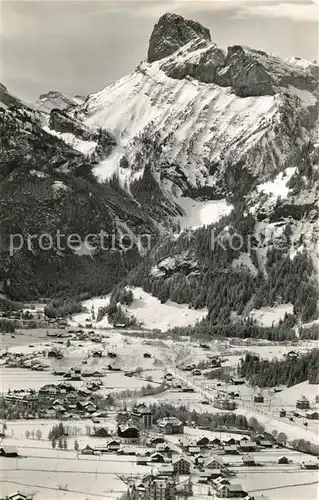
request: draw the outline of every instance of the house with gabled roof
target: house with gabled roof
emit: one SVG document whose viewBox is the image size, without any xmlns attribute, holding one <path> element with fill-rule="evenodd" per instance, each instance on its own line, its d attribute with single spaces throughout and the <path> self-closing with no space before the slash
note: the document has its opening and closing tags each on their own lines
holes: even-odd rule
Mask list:
<svg viewBox="0 0 319 500">
<path fill-rule="evenodd" d="M 186 475 L 190 474 L 191 462 L 188 458 L 178 455 L 180 456 L 177 456 L 173 457 L 172 462 L 173 468 L 175 473 L 182 475 Z"/>
</svg>

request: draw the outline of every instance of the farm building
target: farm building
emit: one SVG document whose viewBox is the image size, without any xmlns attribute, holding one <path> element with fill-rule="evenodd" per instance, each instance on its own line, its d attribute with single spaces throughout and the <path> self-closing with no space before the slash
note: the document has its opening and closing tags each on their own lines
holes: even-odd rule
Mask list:
<svg viewBox="0 0 319 500">
<path fill-rule="evenodd" d="M 287 457 L 286 456 L 282 456 L 278 458 L 277 463 L 280 464 L 288 464 L 289 461 Z"/>
<path fill-rule="evenodd" d="M 234 385 L 241 385 L 245 384 L 245 379 L 241 378 L 239 378 L 231 377 L 231 383 Z"/>
<path fill-rule="evenodd" d="M 163 464 L 158 464 L 156 467 L 157 472 L 159 476 L 165 476 L 163 477 L 169 476 L 173 476 L 174 474 L 174 469 L 172 465 L 173 464 L 167 463 Z"/>
<path fill-rule="evenodd" d="M 242 457 L 242 462 L 243 466 L 254 466 L 255 464 L 255 459 L 250 455 L 246 455 Z"/>
<path fill-rule="evenodd" d="M 310 403 L 308 399 L 304 396 L 302 396 L 297 400 L 296 404 L 296 408 L 299 409 L 306 410 L 310 408 Z"/>
<path fill-rule="evenodd" d="M 302 462 L 301 467 L 302 469 L 315 470 L 319 469 L 319 462 L 318 458 L 317 460 L 313 459 L 315 460 L 311 460 L 304 462 Z"/>
<path fill-rule="evenodd" d="M 202 437 L 196 440 L 196 445 L 200 447 L 200 448 L 204 448 L 208 447 L 208 446 L 210 442 L 209 438 L 205 436 Z"/>
<path fill-rule="evenodd" d="M 158 452 L 154 452 L 154 453 L 150 455 L 150 462 L 155 463 L 165 463 L 165 458 L 162 454 Z"/>
<path fill-rule="evenodd" d="M 239 447 L 240 451 L 245 452 L 251 452 L 256 451 L 257 447 L 256 443 L 255 443 L 251 441 L 247 441 L 249 442 L 244 442 L 240 443 Z"/>
<path fill-rule="evenodd" d="M 19 455 L 17 448 L 9 446 L 1 446 L 0 449 L 0 456 L 9 457 L 18 457 Z"/>
<path fill-rule="evenodd" d="M 247 496 L 247 492 L 244 491 L 241 485 L 237 484 L 224 484 L 226 485 L 221 485 L 217 487 L 216 493 L 218 497 L 225 498 L 243 498 Z"/>
<path fill-rule="evenodd" d="M 115 440 L 110 440 L 106 445 L 106 447 L 107 451 L 111 452 L 115 451 L 116 452 L 120 449 L 121 445 L 121 443 L 119 441 Z"/>
<path fill-rule="evenodd" d="M 210 441 L 210 444 L 213 446 L 220 446 L 221 444 L 221 440 L 218 438 L 216 437 Z"/>
<path fill-rule="evenodd" d="M 262 393 L 259 393 L 255 395 L 254 398 L 254 403 L 264 403 L 264 395 L 263 397 Z"/>
<path fill-rule="evenodd" d="M 32 500 L 33 496 L 34 495 L 27 495 L 19 492 L 15 492 L 5 496 L 4 499 L 5 500 Z"/>
<path fill-rule="evenodd" d="M 318 420 L 319 418 L 319 412 L 317 411 L 310 411 L 306 412 L 306 418 L 312 420 Z"/>
<path fill-rule="evenodd" d="M 165 434 L 182 434 L 184 431 L 184 426 L 182 422 L 178 419 L 174 417 L 166 417 L 158 420 L 157 423 L 160 433 L 161 432 Z"/>
<path fill-rule="evenodd" d="M 220 469 L 224 468 L 224 464 L 223 460 L 221 456 L 217 456 L 219 457 L 213 457 L 215 458 L 208 457 L 206 462 L 205 464 L 205 468 L 210 469 Z"/>
<path fill-rule="evenodd" d="M 260 446 L 264 447 L 265 448 L 271 448 L 273 447 L 273 443 L 267 440 L 261 440 L 260 442 Z"/>
<path fill-rule="evenodd" d="M 224 453 L 227 455 L 239 454 L 239 452 L 236 446 L 225 446 L 224 449 Z"/>
<path fill-rule="evenodd" d="M 86 447 L 81 450 L 81 454 L 86 455 L 94 455 L 95 453 L 95 449 L 88 445 L 86 445 Z"/>
</svg>

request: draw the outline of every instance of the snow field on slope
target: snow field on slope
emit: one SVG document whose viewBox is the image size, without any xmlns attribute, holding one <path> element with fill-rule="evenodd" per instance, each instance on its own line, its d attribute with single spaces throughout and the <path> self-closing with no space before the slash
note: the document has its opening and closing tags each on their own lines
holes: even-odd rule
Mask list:
<svg viewBox="0 0 319 500">
<path fill-rule="evenodd" d="M 84 154 L 85 155 L 89 155 L 94 152 L 97 144 L 95 141 L 85 141 L 78 138 L 72 133 L 66 133 L 58 132 L 52 129 L 47 126 L 42 127 L 46 132 L 63 140 L 63 141 L 74 149 Z"/>
<path fill-rule="evenodd" d="M 159 299 L 146 292 L 141 287 L 133 287 L 132 289 L 134 298 L 132 303 L 128 306 L 125 309 L 129 315 L 133 315 L 142 325 L 144 328 L 151 329 L 158 329 L 162 331 L 165 331 L 175 327 L 193 326 L 198 321 L 204 318 L 208 312 L 206 308 L 201 310 L 189 309 L 188 305 L 182 304 L 178 304 L 169 300 L 162 304 Z"/>
<path fill-rule="evenodd" d="M 278 325 L 279 321 L 284 318 L 285 314 L 293 314 L 293 306 L 290 302 L 286 304 L 282 304 L 272 307 L 269 306 L 263 307 L 257 310 L 255 309 L 251 311 L 249 315 L 251 318 L 256 320 L 259 325 L 266 327 L 271 327 L 274 323 L 274 325 Z"/>
<path fill-rule="evenodd" d="M 288 167 L 285 171 L 278 174 L 273 181 L 269 181 L 265 183 L 258 185 L 256 188 L 259 193 L 264 193 L 276 197 L 280 196 L 282 198 L 286 198 L 289 192 L 289 189 L 287 185 L 289 181 L 293 175 L 296 171 L 296 167 Z"/>
<path fill-rule="evenodd" d="M 182 163 L 191 150 L 196 160 L 183 168 L 190 181 L 194 184 L 197 177 L 203 177 L 195 163 L 200 162 L 203 151 L 212 152 L 212 159 L 220 160 L 213 151 L 227 151 L 236 144 L 236 155 L 237 159 L 265 133 L 261 123 L 270 120 L 277 110 L 276 99 L 272 96 L 250 97 L 243 99 L 233 95 L 229 88 L 222 88 L 212 84 L 203 84 L 196 81 L 172 79 L 166 76 L 157 63 L 150 65 L 143 63 L 137 71 L 107 87 L 102 91 L 90 96 L 84 106 L 83 121 L 89 127 L 101 127 L 110 131 L 114 134 L 119 146 L 128 147 L 126 153 L 130 156 L 130 148 L 136 151 L 139 135 L 147 128 L 150 135 L 159 132 L 163 138 L 173 132 L 173 138 L 164 154 L 170 160 L 178 160 Z M 100 178 L 105 178 L 115 171 L 114 164 L 100 162 L 95 171 Z M 113 159 L 117 164 L 119 159 L 116 154 Z"/>
<path fill-rule="evenodd" d="M 185 215 L 179 218 L 181 229 L 194 229 L 205 225 L 209 225 L 217 222 L 220 218 L 229 214 L 233 208 L 231 204 L 227 204 L 226 199 L 209 201 L 199 201 L 186 197 L 180 197 L 175 201 L 184 211 Z"/>
</svg>

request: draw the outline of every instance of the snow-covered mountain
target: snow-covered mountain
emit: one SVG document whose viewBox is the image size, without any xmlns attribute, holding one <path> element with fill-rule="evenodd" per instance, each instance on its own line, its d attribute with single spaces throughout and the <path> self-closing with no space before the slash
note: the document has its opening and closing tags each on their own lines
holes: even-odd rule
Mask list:
<svg viewBox="0 0 319 500">
<path fill-rule="evenodd" d="M 82 104 L 85 100 L 85 98 L 81 98 L 80 96 L 76 96 L 72 98 L 66 96 L 60 92 L 55 90 L 52 90 L 48 92 L 41 94 L 35 104 L 35 109 L 40 112 L 48 114 L 50 113 L 52 109 L 56 109 L 63 110 L 71 107 L 77 105 Z"/>
<path fill-rule="evenodd" d="M 72 108 L 68 115 L 90 130 L 107 130 L 117 143 L 108 156 L 102 159 L 95 168 L 95 174 L 102 180 L 117 176 L 122 186 L 133 193 L 149 171 L 167 202 L 166 206 L 184 207 L 182 196 L 194 199 L 239 199 L 252 193 L 257 185 L 275 179 L 278 174 L 296 165 L 296 160 L 303 146 L 316 142 L 318 83 L 318 65 L 295 58 L 283 60 L 276 56 L 238 45 L 229 47 L 226 52 L 216 46 L 211 40 L 209 30 L 194 22 L 173 14 L 165 14 L 155 26 L 149 42 L 148 60 L 141 63 L 133 73 L 109 85 L 105 89 L 89 96 L 83 105 Z M 86 146 L 81 143 L 77 147 L 83 151 Z M 69 135 L 65 139 L 75 143 Z"/>
<path fill-rule="evenodd" d="M 305 303 L 309 307 L 303 319 L 310 320 L 316 312 L 313 264 L 317 263 L 318 220 L 317 211 L 319 171 L 317 135 L 318 115 L 318 64 L 296 58 L 285 60 L 262 51 L 238 45 L 223 50 L 213 43 L 208 28 L 175 14 L 164 14 L 155 26 L 150 38 L 147 60 L 140 63 L 132 73 L 89 96 L 80 104 L 55 94 L 42 99 L 51 110 L 44 126 L 44 140 L 53 135 L 78 152 L 80 161 L 87 162 L 99 183 L 99 192 L 104 190 L 104 182 L 115 190 L 118 198 L 111 216 L 117 218 L 122 204 L 130 198 L 138 214 L 133 231 L 139 217 L 153 229 L 155 225 L 164 238 L 143 262 L 142 268 L 133 269 L 129 279 L 133 285 L 142 287 L 164 301 L 168 299 L 198 307 L 207 307 L 215 322 L 218 310 L 223 321 L 235 315 L 275 303 L 292 303 L 298 314 L 304 314 Z M 211 237 L 199 228 L 205 224 L 214 224 L 225 240 L 235 232 L 254 238 L 252 254 L 247 247 L 214 255 L 203 249 Z M 198 229 L 188 238 L 180 231 L 189 227 Z M 168 224 L 176 232 L 173 236 L 165 232 Z M 162 265 L 169 258 L 169 269 Z"/>
</svg>

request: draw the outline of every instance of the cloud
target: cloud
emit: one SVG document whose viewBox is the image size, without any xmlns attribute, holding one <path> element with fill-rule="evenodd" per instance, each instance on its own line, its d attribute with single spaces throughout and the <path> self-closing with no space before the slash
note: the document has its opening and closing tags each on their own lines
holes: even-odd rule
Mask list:
<svg viewBox="0 0 319 500">
<path fill-rule="evenodd" d="M 159 18 L 164 12 L 173 12 L 180 13 L 184 15 L 190 15 L 194 12 L 233 11 L 233 19 L 242 19 L 258 17 L 266 17 L 287 18 L 296 21 L 315 21 L 318 17 L 318 9 L 316 5 L 308 0 L 137 0 L 106 0 L 97 4 L 93 3 L 98 6 L 93 9 L 89 15 L 92 16 L 101 15 L 106 13 L 127 12 L 133 17 L 148 18 Z M 87 0 L 77 0 L 81 2 Z"/>
<path fill-rule="evenodd" d="M 242 7 L 233 17 L 238 19 L 240 18 L 263 17 L 272 18 L 270 17 L 279 18 L 287 18 L 294 21 L 313 22 L 318 22 L 318 6 L 314 3 L 272 3 L 268 2 L 267 4 L 262 4 L 258 5 L 251 3 Z"/>
</svg>

